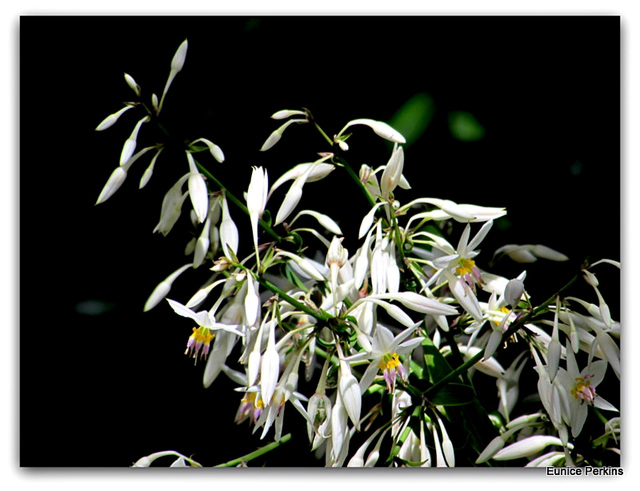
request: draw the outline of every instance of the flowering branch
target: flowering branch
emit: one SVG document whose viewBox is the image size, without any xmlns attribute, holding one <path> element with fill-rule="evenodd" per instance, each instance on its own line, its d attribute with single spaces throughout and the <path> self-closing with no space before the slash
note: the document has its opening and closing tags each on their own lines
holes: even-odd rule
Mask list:
<svg viewBox="0 0 640 491">
<path fill-rule="evenodd" d="M 619 425 L 618 409 L 599 395 L 596 388 L 605 378 L 620 377 L 619 323 L 614 320 L 592 268 L 602 262 L 619 268 L 617 261 L 601 260 L 584 269 L 548 299 L 535 307 L 525 285 L 526 271 L 511 279 L 481 269 L 479 246 L 490 231 L 494 221 L 507 214 L 504 208 L 455 203 L 443 198 L 421 197 L 402 204 L 400 191 L 411 187 L 404 175 L 404 136 L 386 123 L 370 119 L 352 119 L 331 140 L 307 109 L 278 111 L 270 117 L 284 122 L 268 136 L 260 150 L 267 151 L 279 142 L 289 126 L 310 123 L 333 148 L 315 161 L 296 164 L 272 182 L 264 167 L 254 167 L 245 194 L 246 204 L 193 157 L 206 149 L 219 163 L 225 159 L 220 147 L 203 137 L 184 147 L 188 171 L 170 188 L 163 201 L 157 231 L 167 235 L 181 215 L 184 202 L 190 203 L 194 237 L 187 247 L 188 261 L 160 282 L 144 306 L 146 312 L 166 299 L 173 312 L 190 321 L 186 354 L 196 360 L 206 359 L 202 383 L 208 388 L 221 373 L 233 381 L 242 395 L 235 422 L 249 422 L 263 439 L 273 430 L 274 442 L 219 467 L 241 466 L 287 442 L 293 434 L 282 435 L 285 407 L 293 407 L 300 415 L 313 453 L 322 457 L 326 466 L 375 466 L 386 451 L 385 466 L 491 465 L 525 458 L 528 466 L 595 464 L 588 441 L 618 449 Z M 141 107 L 144 113 L 123 145 L 119 162 L 97 200 L 104 202 L 125 182 L 133 164 L 150 151 L 154 155 L 139 184 L 142 188 L 151 177 L 165 143 L 136 149 L 146 126 L 153 120 L 170 142 L 171 136 L 157 119 L 173 79 L 183 68 L 187 46 L 185 41 L 176 52 L 160 103 L 154 94 L 150 105 L 131 104 L 107 117 L 96 129 L 102 131 L 116 122 L 122 113 Z M 343 240 L 352 234 L 321 209 L 303 209 L 305 187 L 326 177 L 338 166 L 343 168 L 365 197 L 369 208 L 351 242 Z M 363 164 L 358 174 L 344 156 L 349 150 L 347 129 L 363 126 L 394 145 L 387 163 L 374 169 Z M 507 244 L 496 251 L 488 264 L 501 257 L 528 264 L 541 260 L 567 261 L 566 255 L 540 244 Z M 214 275 L 184 304 L 168 297 L 173 283 L 188 270 L 208 264 Z M 243 248 L 228 201 L 249 217 L 251 244 Z M 581 276 L 594 291 L 597 304 L 565 294 Z M 200 465 L 174 451 L 156 453 L 139 461 L 142 467 L 163 456 L 176 456 L 175 466 Z M 596 439 L 578 439 L 590 413 L 604 427 Z M 491 408 L 478 395 L 494 382 L 497 396 Z M 531 413 L 522 413 L 521 394 L 540 401 Z M 519 382 L 525 369 L 539 378 L 535 390 Z M 276 190 L 284 184 L 290 186 L 278 205 Z M 126 82 L 140 97 L 140 87 L 127 74 Z M 352 437 L 361 432 L 363 444 L 354 450 Z M 320 246 L 310 247 L 304 240 L 309 233 Z M 286 236 L 275 232 L 282 223 Z M 479 371 L 491 380 L 475 378 Z M 307 383 L 299 387 L 301 372 Z M 355 251 L 344 246 L 356 243 Z"/>
</svg>

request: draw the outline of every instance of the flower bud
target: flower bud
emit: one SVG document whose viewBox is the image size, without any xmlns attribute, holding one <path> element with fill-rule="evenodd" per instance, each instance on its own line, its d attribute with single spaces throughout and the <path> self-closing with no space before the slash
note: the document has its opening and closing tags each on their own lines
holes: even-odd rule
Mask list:
<svg viewBox="0 0 640 491">
<path fill-rule="evenodd" d="M 364 125 L 368 126 L 379 136 L 387 140 L 401 144 L 407 143 L 405 139 L 401 134 L 386 123 L 369 119 L 357 119 L 349 122 L 345 128 L 354 125 Z"/>
<path fill-rule="evenodd" d="M 389 197 L 400 181 L 402 175 L 404 160 L 403 150 L 402 147 L 396 146 L 383 172 L 380 183 L 381 191 L 384 197 Z"/>
<path fill-rule="evenodd" d="M 95 129 L 97 131 L 101 131 L 106 129 L 112 126 L 118 119 L 123 113 L 127 111 L 133 107 L 132 105 L 127 105 L 115 113 L 111 114 L 104 119 Z"/>
<path fill-rule="evenodd" d="M 148 299 L 144 307 L 145 312 L 150 310 L 166 297 L 170 290 L 175 279 L 187 269 L 191 267 L 192 263 L 188 263 L 175 271 L 161 282 L 156 287 Z"/>
<path fill-rule="evenodd" d="M 507 284 L 504 291 L 504 297 L 506 304 L 512 306 L 513 308 L 517 307 L 517 306 L 524 291 L 524 285 L 522 281 L 518 279 L 511 279 Z"/>
<path fill-rule="evenodd" d="M 279 120 L 288 118 L 295 115 L 306 116 L 306 112 L 299 110 L 280 110 L 273 114 L 271 117 L 273 119 Z"/>
<path fill-rule="evenodd" d="M 127 172 L 122 166 L 118 166 L 112 173 L 104 187 L 101 192 L 96 202 L 96 205 L 101 203 L 105 201 L 115 193 L 124 182 L 127 176 Z"/>
<path fill-rule="evenodd" d="M 141 94 L 141 88 L 129 74 L 125 73 L 124 76 L 125 80 L 127 84 L 135 93 L 139 98 Z"/>
</svg>

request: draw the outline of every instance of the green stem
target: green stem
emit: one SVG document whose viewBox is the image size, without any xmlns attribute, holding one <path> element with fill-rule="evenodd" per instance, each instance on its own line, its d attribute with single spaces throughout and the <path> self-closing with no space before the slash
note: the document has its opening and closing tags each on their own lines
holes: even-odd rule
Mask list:
<svg viewBox="0 0 640 491">
<path fill-rule="evenodd" d="M 502 339 L 506 340 L 521 327 L 545 310 L 549 305 L 555 301 L 556 297 L 569 288 L 577 279 L 579 275 L 575 275 L 574 277 L 551 297 L 537 307 L 531 310 L 526 316 L 515 322 L 503 333 Z M 434 394 L 453 379 L 466 372 L 483 358 L 485 349 L 483 348 L 478 353 L 458 367 L 450 372 L 431 387 L 424 392 L 424 397 L 429 397 L 429 395 Z"/>
<path fill-rule="evenodd" d="M 248 462 L 265 454 L 277 448 L 291 439 L 291 434 L 289 433 L 277 441 L 260 448 L 255 451 L 238 458 L 219 465 L 215 466 L 217 468 L 221 468 L 234 467 L 241 464 Z"/>
<path fill-rule="evenodd" d="M 315 127 L 321 134 L 330 145 L 333 145 L 333 142 L 328 136 L 322 129 L 314 120 L 313 122 Z"/>
<path fill-rule="evenodd" d="M 357 185 L 361 190 L 365 196 L 370 206 L 374 206 L 376 204 L 376 200 L 372 197 L 370 193 L 362 182 L 359 177 L 351 167 L 347 161 L 341 158 L 335 157 L 337 162 L 344 166 L 350 176 Z"/>
<path fill-rule="evenodd" d="M 284 300 L 296 308 L 312 316 L 321 321 L 328 321 L 331 317 L 326 314 L 316 311 L 305 305 L 289 295 L 272 283 L 264 278 L 256 275 L 255 278 L 261 285 L 279 296 Z"/>
</svg>

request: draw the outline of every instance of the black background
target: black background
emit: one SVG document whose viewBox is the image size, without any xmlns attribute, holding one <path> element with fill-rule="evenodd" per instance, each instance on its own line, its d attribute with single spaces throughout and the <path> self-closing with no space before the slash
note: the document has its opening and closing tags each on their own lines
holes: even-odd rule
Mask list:
<svg viewBox="0 0 640 491">
<path fill-rule="evenodd" d="M 527 266 L 529 288 L 541 302 L 569 279 L 586 257 L 620 259 L 620 19 L 616 17 L 505 17 L 22 17 L 20 28 L 20 465 L 25 466 L 125 466 L 150 453 L 171 448 L 212 465 L 242 455 L 263 444 L 247 425 L 235 426 L 232 421 L 240 398 L 223 376 L 207 391 L 201 386 L 202 365 L 195 366 L 182 354 L 192 325 L 162 305 L 143 315 L 142 306 L 157 283 L 186 262 L 180 255 L 189 237 L 185 220 L 166 238 L 153 234 L 164 193 L 188 169 L 183 153 L 167 151 L 158 161 L 153 179 L 143 191 L 136 186 L 148 160 L 134 164 L 123 187 L 108 202 L 94 207 L 97 196 L 118 162 L 121 146 L 138 118 L 130 110 L 115 126 L 99 134 L 93 128 L 133 96 L 122 74 L 131 74 L 146 93 L 162 93 L 173 54 L 185 37 L 190 41 L 186 63 L 167 95 L 162 118 L 177 139 L 209 138 L 224 149 L 226 163 L 206 162 L 210 169 L 240 195 L 246 188 L 252 165 L 266 165 L 272 181 L 287 167 L 315 159 L 315 152 L 329 150 L 315 132 L 304 126 L 292 126 L 272 151 L 259 153 L 262 143 L 278 124 L 268 117 L 278 109 L 308 107 L 328 134 L 337 133 L 347 121 L 357 118 L 388 120 L 413 95 L 426 92 L 433 100 L 434 114 L 422 138 L 406 149 L 405 174 L 414 188 L 398 198 L 429 196 L 488 206 L 506 206 L 508 213 L 482 245 L 481 268 L 504 243 L 542 243 L 567 254 L 571 261 L 559 265 L 542 262 Z M 346 231 L 356 227 L 366 207 L 336 171 L 324 182 L 305 186 L 306 202 L 335 217 Z M 386 163 L 390 149 L 366 128 L 356 128 L 350 141 L 350 161 L 375 166 Z M 269 465 L 314 465 L 303 434 L 263 460 Z M 454 111 L 470 112 L 486 131 L 481 141 L 458 141 L 449 130 L 448 117 Z M 170 295 L 184 303 L 198 287 L 202 272 L 184 273 Z M 597 272 L 617 316 L 618 275 L 605 268 Z M 497 273 L 514 276 L 524 268 L 498 263 Z M 302 419 L 288 406 L 285 432 Z M 140 146 L 154 142 L 143 127 Z M 241 229 L 243 217 L 232 210 Z M 347 217 L 345 204 L 357 210 Z"/>
</svg>

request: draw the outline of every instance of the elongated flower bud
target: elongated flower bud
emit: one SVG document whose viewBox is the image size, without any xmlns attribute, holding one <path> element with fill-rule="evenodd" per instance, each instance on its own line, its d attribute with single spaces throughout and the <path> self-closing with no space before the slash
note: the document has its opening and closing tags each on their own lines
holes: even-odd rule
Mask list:
<svg viewBox="0 0 640 491">
<path fill-rule="evenodd" d="M 280 110 L 273 114 L 271 117 L 273 119 L 279 120 L 288 118 L 295 115 L 298 116 L 306 116 L 306 112 L 299 110 Z"/>
<path fill-rule="evenodd" d="M 173 60 L 172 58 L 170 73 L 167 80 L 160 102 L 157 106 L 157 112 L 159 113 L 163 106 L 164 100 L 169 88 L 178 72 L 182 70 L 185 62 L 188 46 L 188 42 L 186 39 L 181 44 L 174 55 Z"/>
<path fill-rule="evenodd" d="M 404 157 L 402 147 L 396 146 L 389 161 L 386 166 L 381 177 L 380 186 L 383 196 L 388 197 L 399 184 L 403 169 Z"/>
<path fill-rule="evenodd" d="M 379 136 L 387 140 L 397 143 L 402 144 L 406 143 L 405 138 L 397 131 L 387 124 L 383 122 L 370 119 L 357 119 L 349 122 L 345 128 L 354 125 L 364 125 L 368 126 Z"/>
<path fill-rule="evenodd" d="M 135 150 L 137 141 L 137 137 L 142 124 L 147 122 L 151 119 L 147 116 L 137 122 L 131 134 L 124 144 L 121 154 L 120 161 L 120 165 L 125 165 L 129 160 L 132 156 Z"/>
<path fill-rule="evenodd" d="M 225 159 L 224 154 L 219 146 L 209 140 L 205 138 L 199 138 L 191 143 L 191 146 L 199 142 L 202 142 L 206 144 L 211 154 L 219 163 L 223 163 Z"/>
<path fill-rule="evenodd" d="M 150 310 L 153 308 L 165 298 L 169 292 L 175 279 L 187 269 L 191 267 L 192 263 L 188 263 L 175 271 L 161 282 L 156 287 L 148 299 L 144 307 L 145 312 Z"/>
<path fill-rule="evenodd" d="M 190 172 L 188 180 L 189 195 L 199 223 L 204 222 L 208 213 L 209 205 L 208 194 L 208 190 L 204 179 L 198 170 L 192 155 L 190 152 L 186 152 L 189 164 Z"/>
<path fill-rule="evenodd" d="M 120 187 L 124 182 L 127 176 L 127 171 L 123 167 L 119 166 L 112 173 L 104 187 L 101 192 L 96 202 L 96 205 L 101 203 L 105 201 L 115 193 Z"/>
<path fill-rule="evenodd" d="M 530 437 L 520 440 L 498 451 L 493 457 L 494 460 L 512 460 L 533 455 L 539 452 L 550 445 L 562 445 L 562 441 L 557 437 L 549 435 L 535 435 Z"/>
<path fill-rule="evenodd" d="M 120 116 L 133 107 L 132 105 L 127 105 L 115 113 L 111 114 L 104 119 L 95 129 L 97 131 L 102 131 L 110 127 L 118 120 Z"/>
<path fill-rule="evenodd" d="M 124 75 L 125 80 L 127 84 L 135 93 L 139 98 L 141 94 L 141 88 L 136 82 L 133 78 L 133 77 L 126 73 Z"/>
</svg>

